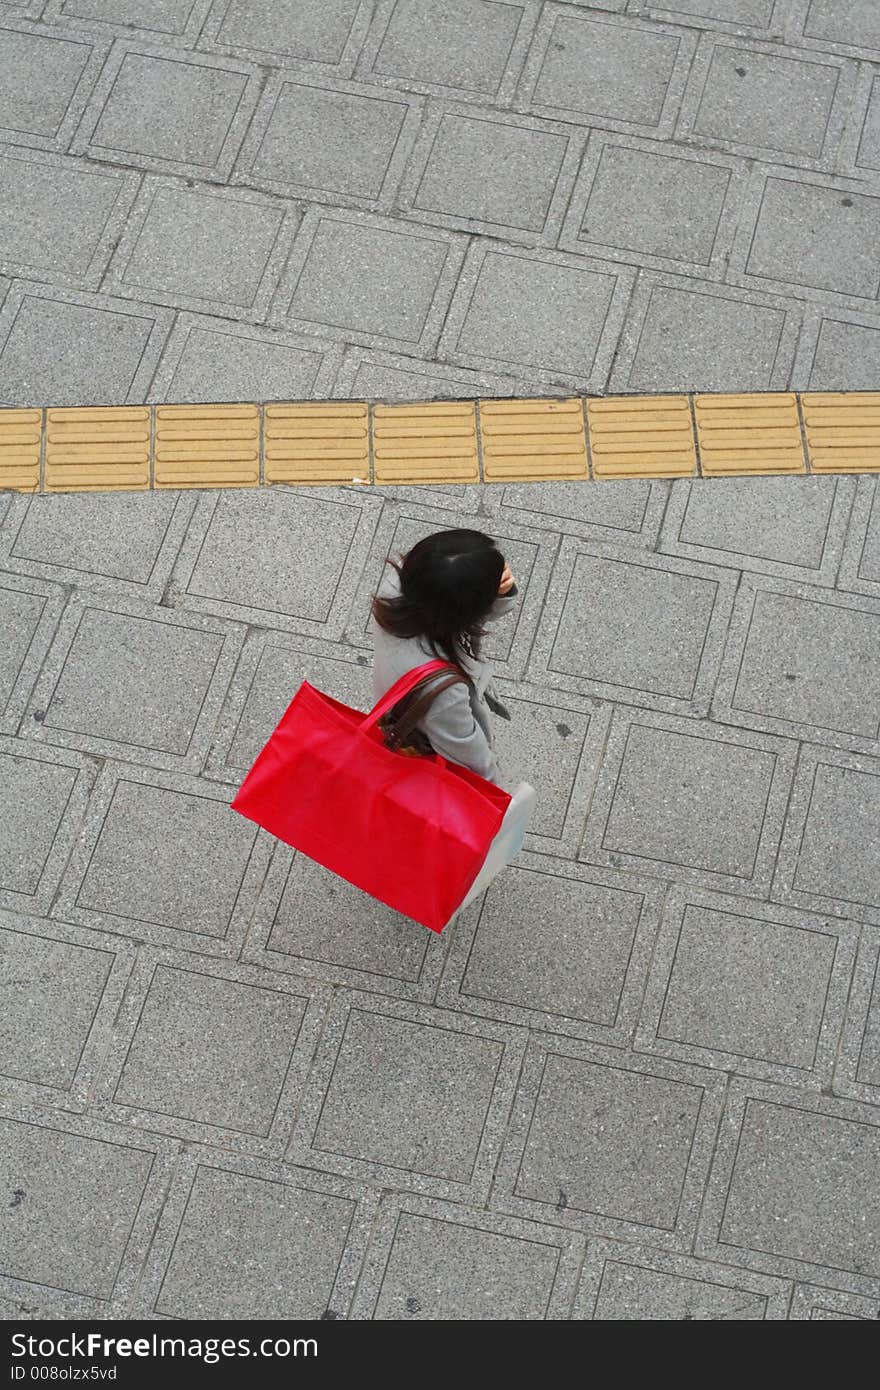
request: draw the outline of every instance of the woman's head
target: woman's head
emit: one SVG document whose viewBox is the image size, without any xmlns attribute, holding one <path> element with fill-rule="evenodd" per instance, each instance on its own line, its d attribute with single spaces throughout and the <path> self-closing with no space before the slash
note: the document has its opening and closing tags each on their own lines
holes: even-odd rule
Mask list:
<svg viewBox="0 0 880 1390">
<path fill-rule="evenodd" d="M 480 531 L 465 529 L 453 529 L 432 534 L 419 542 L 398 563 L 392 562 L 400 578 L 400 597 L 388 600 L 374 599 L 373 616 L 383 629 L 401 637 L 425 636 L 433 649 L 449 660 L 457 660 L 456 647 L 477 657 L 483 622 L 497 597 L 505 560 L 491 538 Z"/>
</svg>

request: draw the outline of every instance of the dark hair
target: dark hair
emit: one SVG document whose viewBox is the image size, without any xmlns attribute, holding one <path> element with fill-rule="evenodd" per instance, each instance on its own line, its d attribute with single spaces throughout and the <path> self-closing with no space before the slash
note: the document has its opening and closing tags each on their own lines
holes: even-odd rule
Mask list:
<svg viewBox="0 0 880 1390">
<path fill-rule="evenodd" d="M 399 638 L 426 637 L 434 654 L 459 666 L 461 652 L 478 659 L 484 630 L 481 625 L 496 599 L 505 562 L 493 539 L 478 530 L 452 529 L 430 535 L 417 543 L 399 562 L 388 560 L 400 577 L 401 596 L 392 598 L 373 597 L 372 616 L 383 630 Z"/>
</svg>

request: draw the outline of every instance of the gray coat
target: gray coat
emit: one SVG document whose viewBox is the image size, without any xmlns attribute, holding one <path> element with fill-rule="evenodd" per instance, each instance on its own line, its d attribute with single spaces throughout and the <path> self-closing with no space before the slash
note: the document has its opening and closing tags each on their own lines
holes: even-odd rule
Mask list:
<svg viewBox="0 0 880 1390">
<path fill-rule="evenodd" d="M 510 717 L 493 688 L 491 669 L 487 662 L 474 660 L 460 653 L 461 664 L 472 683 L 469 687 L 460 683 L 439 694 L 418 727 L 426 735 L 435 751 L 450 760 L 466 766 L 489 780 L 500 784 L 502 779 L 493 750 L 491 710 L 506 718 Z M 436 657 L 424 638 L 398 638 L 384 631 L 371 618 L 370 627 L 374 646 L 373 693 L 375 703 L 402 675 Z M 400 594 L 399 576 L 389 565 L 378 590 L 380 597 L 394 597 Z M 486 621 L 492 622 L 510 611 L 515 603 L 515 592 L 496 599 Z"/>
</svg>

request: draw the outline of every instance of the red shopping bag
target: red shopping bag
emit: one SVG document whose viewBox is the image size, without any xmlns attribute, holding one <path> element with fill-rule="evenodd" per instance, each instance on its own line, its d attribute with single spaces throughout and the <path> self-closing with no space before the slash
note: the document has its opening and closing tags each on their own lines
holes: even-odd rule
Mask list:
<svg viewBox="0 0 880 1390">
<path fill-rule="evenodd" d="M 507 792 L 471 771 L 439 756 L 409 757 L 384 746 L 377 721 L 429 674 L 449 667 L 438 659 L 411 671 L 394 684 L 368 714 L 350 708 L 303 682 L 232 802 L 233 809 L 372 896 L 436 932 L 441 932 L 476 878 L 512 797 Z"/>
</svg>

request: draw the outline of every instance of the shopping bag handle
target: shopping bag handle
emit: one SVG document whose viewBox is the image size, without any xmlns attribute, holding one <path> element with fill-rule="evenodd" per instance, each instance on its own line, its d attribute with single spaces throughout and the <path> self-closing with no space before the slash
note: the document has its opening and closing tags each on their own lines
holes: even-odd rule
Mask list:
<svg viewBox="0 0 880 1390">
<path fill-rule="evenodd" d="M 442 670 L 455 670 L 451 663 L 437 659 L 424 664 L 406 673 L 396 681 L 365 716 L 360 727 L 363 732 L 367 732 L 378 723 L 382 716 L 401 700 L 417 685 L 427 677 Z"/>
</svg>

